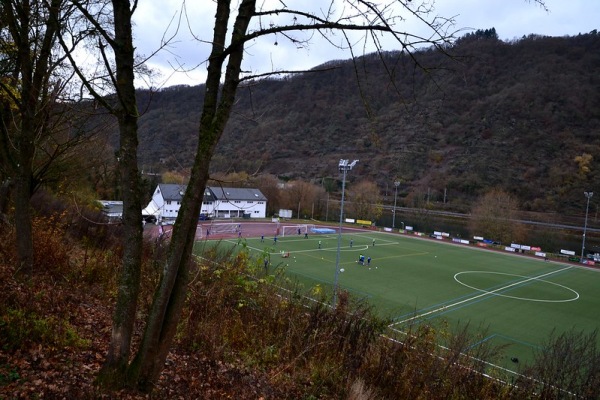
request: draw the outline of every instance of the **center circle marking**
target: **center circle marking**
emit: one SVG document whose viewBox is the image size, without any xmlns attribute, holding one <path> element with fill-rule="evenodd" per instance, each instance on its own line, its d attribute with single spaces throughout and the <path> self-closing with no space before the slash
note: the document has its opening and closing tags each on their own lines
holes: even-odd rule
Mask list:
<svg viewBox="0 0 600 400">
<path fill-rule="evenodd" d="M 513 274 L 489 271 L 464 271 L 455 274 L 454 277 L 455 281 L 464 286 L 474 290 L 492 295 L 520 300 L 537 302 L 558 303 L 574 301 L 579 298 L 579 293 L 569 287 L 556 283 L 537 278 Z M 465 274 L 490 274 L 510 276 L 525 279 L 526 281 L 530 281 L 534 280 L 540 282 L 560 287 L 574 294 L 574 298 L 560 300 L 550 299 L 539 299 L 506 295 L 495 291 L 490 291 L 482 289 L 466 284 L 459 279 L 459 276 Z M 510 287 L 513 285 L 509 285 L 504 288 Z M 503 288 L 499 288 L 498 290 L 502 290 Z"/>
</svg>

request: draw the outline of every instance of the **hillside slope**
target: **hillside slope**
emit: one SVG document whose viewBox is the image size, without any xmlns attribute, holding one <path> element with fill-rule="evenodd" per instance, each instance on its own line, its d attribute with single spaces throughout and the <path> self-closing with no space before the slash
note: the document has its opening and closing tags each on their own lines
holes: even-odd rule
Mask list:
<svg viewBox="0 0 600 400">
<path fill-rule="evenodd" d="M 467 210 L 469 203 L 492 187 L 500 187 L 516 196 L 524 210 L 581 212 L 584 190 L 593 190 L 600 182 L 600 35 L 593 33 L 573 37 L 549 37 L 531 36 L 509 43 L 482 35 L 469 35 L 447 50 L 452 57 L 427 49 L 415 55 L 421 67 L 416 67 L 410 58 L 399 52 L 368 56 L 351 61 L 333 61 L 317 68 L 325 71 L 246 83 L 239 90 L 238 103 L 213 160 L 213 171 L 262 171 L 285 177 L 317 180 L 329 176 L 337 177 L 338 158 L 361 159 L 348 180 L 372 179 L 384 190 L 398 177 L 403 181 L 401 197 L 407 206 L 416 205 L 428 191 L 432 201 L 442 201 L 445 191 L 448 209 Z M 178 86 L 152 93 L 140 91 L 140 109 L 145 112 L 140 121 L 140 155 L 143 165 L 158 170 L 183 168 L 191 164 L 202 97 L 202 87 Z M 576 158 L 590 154 L 592 159 Z"/>
</svg>

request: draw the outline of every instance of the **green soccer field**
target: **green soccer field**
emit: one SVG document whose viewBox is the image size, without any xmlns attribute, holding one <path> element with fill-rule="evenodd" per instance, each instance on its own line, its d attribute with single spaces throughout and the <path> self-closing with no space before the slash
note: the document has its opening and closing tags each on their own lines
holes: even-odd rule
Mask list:
<svg viewBox="0 0 600 400">
<path fill-rule="evenodd" d="M 474 328 L 487 327 L 487 337 L 483 338 L 495 345 L 508 345 L 504 359 L 517 357 L 521 360 L 530 360 L 534 350 L 543 344 L 553 330 L 560 332 L 574 328 L 590 332 L 600 325 L 597 315 L 600 308 L 600 298 L 597 294 L 600 286 L 600 271 L 563 263 L 549 262 L 518 255 L 493 251 L 410 236 L 366 231 L 341 235 L 339 286 L 359 298 L 366 298 L 382 316 L 391 318 L 394 322 L 389 326 L 401 331 L 409 324 L 425 321 L 435 324 L 445 319 L 450 326 L 467 323 Z M 284 267 L 290 276 L 294 276 L 308 288 L 317 284 L 330 290 L 334 282 L 338 235 L 311 234 L 307 239 L 298 234 L 279 238 L 277 244 L 273 244 L 273 239 L 246 238 L 247 247 L 258 256 L 269 253 L 272 267 Z M 357 263 L 360 254 L 371 258 L 371 265 Z M 290 255 L 282 258 L 281 251 Z"/>
</svg>

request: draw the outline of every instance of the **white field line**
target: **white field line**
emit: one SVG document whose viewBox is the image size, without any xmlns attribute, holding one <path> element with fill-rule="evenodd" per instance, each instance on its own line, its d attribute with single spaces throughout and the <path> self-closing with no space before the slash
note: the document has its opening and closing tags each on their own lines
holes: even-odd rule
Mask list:
<svg viewBox="0 0 600 400">
<path fill-rule="evenodd" d="M 519 281 L 513 283 L 499 288 L 491 291 L 487 291 L 475 296 L 447 305 L 438 308 L 427 312 L 422 314 L 416 315 L 410 318 L 400 321 L 395 322 L 389 325 L 389 327 L 406 323 L 438 312 L 447 310 L 448 309 L 477 299 L 488 295 L 492 295 L 496 292 L 502 291 L 514 286 L 520 285 L 526 283 L 530 281 L 536 280 L 573 268 L 570 266 L 538 276 Z"/>
</svg>

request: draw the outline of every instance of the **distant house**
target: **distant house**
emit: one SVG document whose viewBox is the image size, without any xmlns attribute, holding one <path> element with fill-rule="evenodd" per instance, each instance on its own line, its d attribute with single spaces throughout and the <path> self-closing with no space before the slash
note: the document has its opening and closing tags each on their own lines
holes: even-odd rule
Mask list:
<svg viewBox="0 0 600 400">
<path fill-rule="evenodd" d="M 217 218 L 237 218 L 241 217 L 252 218 L 266 218 L 266 210 L 267 198 L 257 189 L 245 188 L 208 187 L 215 199 L 212 210 L 212 214 Z"/>
<path fill-rule="evenodd" d="M 243 188 L 206 187 L 200 213 L 201 217 L 210 218 L 265 218 L 267 198 L 257 189 Z M 159 184 L 156 189 L 148 206 L 142 211 L 142 215 L 146 218 L 154 216 L 157 220 L 170 219 L 176 219 L 187 186 L 175 184 Z"/>
</svg>

